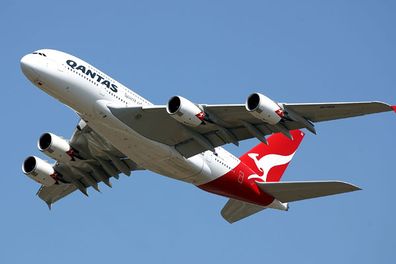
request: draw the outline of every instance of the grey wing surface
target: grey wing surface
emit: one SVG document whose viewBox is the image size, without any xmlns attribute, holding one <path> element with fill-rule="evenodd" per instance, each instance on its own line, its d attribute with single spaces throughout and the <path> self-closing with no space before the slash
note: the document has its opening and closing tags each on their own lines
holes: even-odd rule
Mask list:
<svg viewBox="0 0 396 264">
<path fill-rule="evenodd" d="M 339 119 L 352 117 L 365 115 L 369 114 L 385 112 L 394 110 L 391 106 L 382 102 L 345 102 L 341 103 L 318 103 L 296 104 L 284 104 L 284 106 L 294 112 L 299 113 L 307 119 L 313 122 L 319 122 Z"/>
<path fill-rule="evenodd" d="M 239 141 L 255 137 L 264 142 L 266 141 L 264 136 L 280 132 L 290 137 L 289 130 L 305 128 L 314 133 L 316 133 L 313 122 L 318 122 L 363 115 L 384 112 L 393 110 L 391 106 L 381 102 L 356 102 L 354 103 L 328 103 L 292 104 L 285 103 L 279 104 L 285 112 L 286 116 L 277 125 L 270 125 L 255 117 L 248 112 L 243 104 L 213 105 L 200 105 L 208 117 L 211 121 L 197 127 L 188 127 L 178 122 L 169 115 L 166 110 L 166 106 L 153 106 L 118 108 L 110 108 L 110 112 L 125 124 L 142 135 L 150 139 L 170 146 L 174 146 L 178 152 L 187 158 L 207 150 L 212 150 L 216 147 L 229 143 L 233 143 L 237 145 Z"/>
<path fill-rule="evenodd" d="M 129 176 L 132 170 L 142 170 L 133 161 L 129 159 L 123 154 L 116 149 L 108 142 L 94 131 L 87 126 L 81 119 L 69 142 L 72 148 L 77 151 L 76 159 L 67 163 L 58 162 L 54 165 L 54 169 L 62 175 L 62 181 L 51 186 L 42 186 L 36 194 L 50 206 L 57 201 L 77 190 L 81 191 L 83 194 L 88 195 L 87 188 L 91 187 L 99 192 L 98 183 L 102 182 L 111 187 L 110 177 L 118 178 L 121 172 Z"/>
</svg>

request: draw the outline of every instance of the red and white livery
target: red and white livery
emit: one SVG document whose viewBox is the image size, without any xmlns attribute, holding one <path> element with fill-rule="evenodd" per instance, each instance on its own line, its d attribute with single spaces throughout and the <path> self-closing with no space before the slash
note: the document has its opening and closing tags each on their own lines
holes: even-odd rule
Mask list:
<svg viewBox="0 0 396 264">
<path fill-rule="evenodd" d="M 48 132 L 43 134 L 38 141 L 38 148 L 46 155 L 54 160 L 53 165 L 35 156 L 28 157 L 22 164 L 23 173 L 42 185 L 37 195 L 49 205 L 77 190 L 88 196 L 87 188 L 91 187 L 98 191 L 101 182 L 111 187 L 111 177 L 118 178 L 120 173 L 128 175 L 133 171 L 146 169 L 174 179 L 193 184 L 203 190 L 230 198 L 220 213 L 228 222 L 232 223 L 267 208 L 287 211 L 289 202 L 359 190 L 356 186 L 341 181 L 284 182 L 279 181 L 304 137 L 303 129 L 316 133 L 314 123 L 318 122 L 395 110 L 395 106 L 379 102 L 317 103 L 301 104 L 276 102 L 261 93 L 255 93 L 248 96 L 245 104 L 227 104 L 211 105 L 194 103 L 181 96 L 173 96 L 166 105 L 155 105 L 83 60 L 61 51 L 43 49 L 24 56 L 21 60 L 21 68 L 24 74 L 34 85 L 74 110 L 81 119 L 69 140 Z M 256 138 L 261 142 L 241 157 L 236 157 L 220 146 L 230 143 L 238 145 L 241 140 Z"/>
</svg>

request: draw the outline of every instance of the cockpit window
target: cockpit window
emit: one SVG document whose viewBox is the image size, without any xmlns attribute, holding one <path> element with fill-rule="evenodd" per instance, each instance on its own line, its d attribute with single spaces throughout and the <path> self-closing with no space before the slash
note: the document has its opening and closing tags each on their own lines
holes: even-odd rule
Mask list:
<svg viewBox="0 0 396 264">
<path fill-rule="evenodd" d="M 31 54 L 36 54 L 42 56 L 47 57 L 46 54 L 39 52 L 34 52 Z"/>
</svg>

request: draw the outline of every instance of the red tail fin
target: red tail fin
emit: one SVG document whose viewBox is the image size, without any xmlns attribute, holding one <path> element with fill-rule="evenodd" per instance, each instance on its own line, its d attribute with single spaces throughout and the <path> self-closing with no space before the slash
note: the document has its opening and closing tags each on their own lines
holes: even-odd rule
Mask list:
<svg viewBox="0 0 396 264">
<path fill-rule="evenodd" d="M 257 175 L 257 180 L 261 180 L 269 182 L 278 182 L 281 178 L 288 165 L 296 151 L 304 136 L 303 132 L 299 130 L 290 131 L 293 138 L 293 141 L 280 133 L 274 134 L 268 138 L 268 145 L 261 143 L 243 155 L 240 159 L 243 162 L 253 170 Z"/>
</svg>

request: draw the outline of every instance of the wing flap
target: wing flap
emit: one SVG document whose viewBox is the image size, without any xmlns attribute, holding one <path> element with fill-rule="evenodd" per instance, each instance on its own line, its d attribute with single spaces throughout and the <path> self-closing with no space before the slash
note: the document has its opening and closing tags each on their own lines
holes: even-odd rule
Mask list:
<svg viewBox="0 0 396 264">
<path fill-rule="evenodd" d="M 230 223 L 233 223 L 240 220 L 266 209 L 265 207 L 241 201 L 234 199 L 229 199 L 228 201 L 221 211 L 221 214 L 226 221 Z"/>
<path fill-rule="evenodd" d="M 269 194 L 275 198 L 282 202 L 290 202 L 332 195 L 355 191 L 360 190 L 360 188 L 354 185 L 348 183 L 337 181 L 313 181 L 309 182 L 255 182 L 261 190 Z"/>
</svg>

